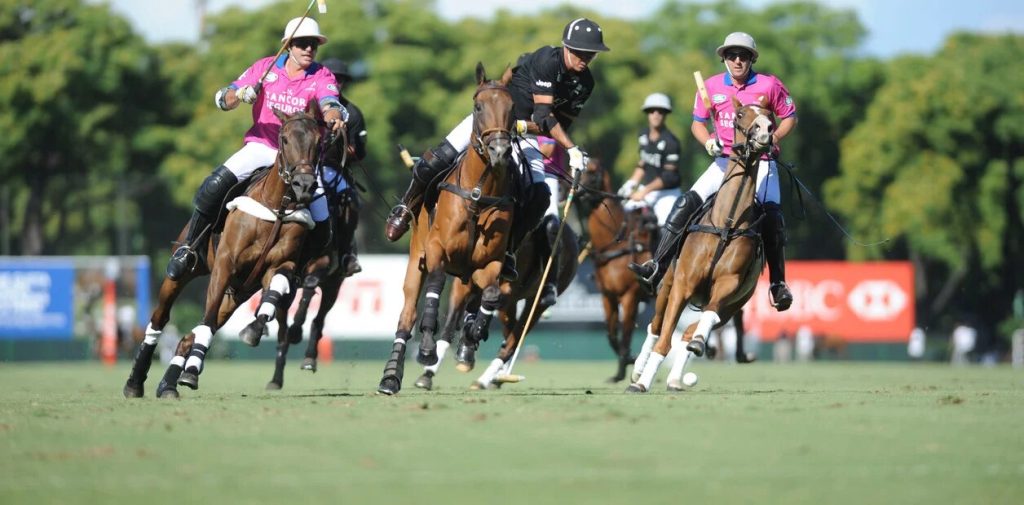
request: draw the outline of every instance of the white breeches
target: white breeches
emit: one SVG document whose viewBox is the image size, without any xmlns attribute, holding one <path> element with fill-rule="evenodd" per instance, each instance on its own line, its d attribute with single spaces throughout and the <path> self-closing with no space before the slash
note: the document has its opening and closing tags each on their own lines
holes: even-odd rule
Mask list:
<svg viewBox="0 0 1024 505">
<path fill-rule="evenodd" d="M 758 168 L 755 198 L 761 205 L 767 202 L 780 203 L 780 192 L 777 167 L 775 160 L 760 160 Z M 694 183 L 690 189 L 698 193 L 704 201 L 719 190 L 723 182 L 725 171 L 729 162 L 729 158 L 716 158 L 700 178 Z"/>
<path fill-rule="evenodd" d="M 266 145 L 250 141 L 223 163 L 240 182 L 247 180 L 252 173 L 259 168 L 264 167 L 268 167 L 274 164 L 278 151 Z"/>
<path fill-rule="evenodd" d="M 681 194 L 679 187 L 674 189 L 653 191 L 645 195 L 644 199 L 639 201 L 631 200 L 626 200 L 623 205 L 624 208 L 627 212 L 638 208 L 647 207 L 652 208 L 658 221 L 658 226 L 663 226 L 676 200 Z"/>
</svg>

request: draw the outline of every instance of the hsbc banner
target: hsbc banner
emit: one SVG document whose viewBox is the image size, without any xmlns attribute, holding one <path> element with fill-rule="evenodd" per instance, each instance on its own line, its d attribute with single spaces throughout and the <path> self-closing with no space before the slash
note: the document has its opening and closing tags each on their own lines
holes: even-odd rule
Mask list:
<svg viewBox="0 0 1024 505">
<path fill-rule="evenodd" d="M 787 280 L 795 299 L 790 309 L 779 313 L 770 305 L 767 269 L 763 272 L 753 296 L 744 309 L 745 328 L 760 335 L 763 340 L 774 341 L 784 332 L 791 336 L 802 326 L 808 326 L 815 335 L 831 335 L 853 342 L 906 342 L 914 324 L 914 272 L 911 262 L 873 262 L 859 263 L 835 261 L 791 261 L 786 264 Z"/>
</svg>

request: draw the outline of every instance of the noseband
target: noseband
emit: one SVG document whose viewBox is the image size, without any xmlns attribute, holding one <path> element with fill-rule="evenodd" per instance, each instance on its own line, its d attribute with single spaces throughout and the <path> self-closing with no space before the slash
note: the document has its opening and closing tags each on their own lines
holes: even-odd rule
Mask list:
<svg viewBox="0 0 1024 505">
<path fill-rule="evenodd" d="M 472 145 L 474 149 L 480 157 L 488 161 L 488 165 L 493 164 L 493 160 L 489 159 L 484 146 L 493 141 L 501 139 L 508 139 L 511 141 L 512 136 L 511 129 L 511 124 L 504 127 L 496 127 L 488 128 L 478 132 L 477 129 L 477 110 L 474 105 L 473 118 L 473 134 Z M 474 103 L 481 91 L 490 90 L 494 90 L 499 91 L 507 95 L 511 100 L 511 94 L 507 87 L 495 82 L 489 82 L 482 85 L 478 88 L 473 97 Z"/>
<path fill-rule="evenodd" d="M 742 157 L 746 157 L 756 152 L 760 152 L 770 148 L 770 144 L 763 146 L 759 149 L 755 150 L 756 146 L 751 135 L 756 126 L 756 116 L 745 130 L 740 131 L 738 126 L 734 121 L 734 138 L 736 138 L 736 133 L 741 132 L 744 137 L 744 143 L 739 146 L 734 145 L 733 149 Z M 767 115 L 770 119 L 773 114 L 757 104 L 751 104 L 747 106 L 754 110 L 757 116 Z"/>
</svg>

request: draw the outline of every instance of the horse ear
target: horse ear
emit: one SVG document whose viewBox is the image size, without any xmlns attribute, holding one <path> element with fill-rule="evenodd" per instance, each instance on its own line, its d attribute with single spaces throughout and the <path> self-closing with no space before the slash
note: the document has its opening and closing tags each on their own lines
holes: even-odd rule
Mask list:
<svg viewBox="0 0 1024 505">
<path fill-rule="evenodd" d="M 311 117 L 315 115 L 314 110 L 316 110 L 318 107 L 315 106 L 315 101 L 310 100 L 307 104 L 306 108 L 304 112 Z"/>
<path fill-rule="evenodd" d="M 286 121 L 287 119 L 287 114 L 277 109 L 278 108 L 271 107 L 271 109 L 273 113 L 282 123 Z"/>
<path fill-rule="evenodd" d="M 512 79 L 513 71 L 511 66 L 507 65 L 503 73 L 500 81 L 504 86 L 508 86 Z"/>
<path fill-rule="evenodd" d="M 761 108 L 766 109 L 768 108 L 768 102 L 766 97 L 764 96 L 760 96 L 758 100 L 758 102 Z"/>
<path fill-rule="evenodd" d="M 482 84 L 487 81 L 485 70 L 482 62 L 478 62 L 475 73 L 476 73 L 476 77 L 478 85 Z"/>
<path fill-rule="evenodd" d="M 734 111 L 739 111 L 743 106 L 743 104 L 737 99 L 735 95 L 734 94 L 731 98 L 734 109 Z"/>
</svg>

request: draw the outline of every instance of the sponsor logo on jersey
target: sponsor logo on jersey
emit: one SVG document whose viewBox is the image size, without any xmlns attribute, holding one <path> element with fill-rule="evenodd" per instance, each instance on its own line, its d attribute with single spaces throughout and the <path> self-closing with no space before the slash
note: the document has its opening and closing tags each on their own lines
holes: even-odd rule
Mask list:
<svg viewBox="0 0 1024 505">
<path fill-rule="evenodd" d="M 267 82 L 270 83 L 276 82 L 278 79 L 278 75 L 274 72 L 272 71 L 267 74 L 266 79 Z"/>
<path fill-rule="evenodd" d="M 339 91 L 337 86 L 334 84 L 328 84 L 327 87 L 328 90 L 336 93 Z"/>
<path fill-rule="evenodd" d="M 549 81 L 536 80 L 538 81 L 535 81 L 535 85 L 545 88 L 551 88 L 553 84 Z"/>
<path fill-rule="evenodd" d="M 714 94 L 711 98 L 713 103 L 722 103 L 726 101 L 728 97 L 724 94 Z"/>
<path fill-rule="evenodd" d="M 785 100 L 785 104 L 788 106 L 793 104 L 793 100 L 792 97 L 788 96 L 787 96 Z"/>
</svg>

